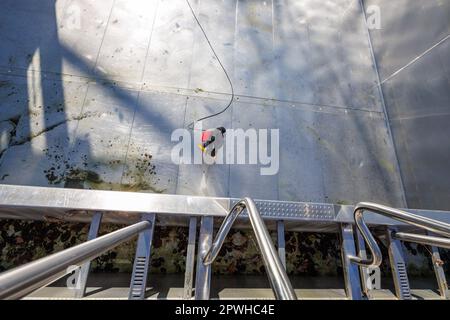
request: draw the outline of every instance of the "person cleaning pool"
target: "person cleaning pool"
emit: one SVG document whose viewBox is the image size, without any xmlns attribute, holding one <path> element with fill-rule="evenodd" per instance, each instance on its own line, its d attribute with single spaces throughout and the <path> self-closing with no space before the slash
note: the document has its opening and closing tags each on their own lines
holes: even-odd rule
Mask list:
<svg viewBox="0 0 450 320">
<path fill-rule="evenodd" d="M 209 156 L 214 159 L 215 159 L 217 153 L 219 149 L 223 147 L 226 130 L 224 127 L 217 127 L 219 128 L 210 129 L 203 131 L 201 137 L 201 142 L 198 146 L 202 151 L 205 154 Z"/>
</svg>

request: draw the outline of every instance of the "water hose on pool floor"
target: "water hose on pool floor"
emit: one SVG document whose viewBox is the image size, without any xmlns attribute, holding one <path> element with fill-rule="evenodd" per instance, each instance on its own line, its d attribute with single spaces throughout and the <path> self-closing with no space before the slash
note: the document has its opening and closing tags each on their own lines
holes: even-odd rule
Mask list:
<svg viewBox="0 0 450 320">
<path fill-rule="evenodd" d="M 225 108 L 218 112 L 198 119 L 189 124 L 188 127 L 190 129 L 194 129 L 194 127 L 195 123 L 211 118 L 215 117 L 225 112 L 232 105 L 234 98 L 234 90 L 232 82 L 226 70 L 217 54 L 214 49 L 206 33 L 196 15 L 189 1 L 190 0 L 186 0 L 186 2 L 190 9 L 195 20 L 203 34 L 210 48 L 221 67 L 229 83 L 231 90 L 231 97 L 228 103 Z"/>
</svg>

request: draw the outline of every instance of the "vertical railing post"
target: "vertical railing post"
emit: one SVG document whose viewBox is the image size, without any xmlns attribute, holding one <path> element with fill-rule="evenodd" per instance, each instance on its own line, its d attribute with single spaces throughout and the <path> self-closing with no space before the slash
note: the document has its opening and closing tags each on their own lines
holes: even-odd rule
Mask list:
<svg viewBox="0 0 450 320">
<path fill-rule="evenodd" d="M 75 298 L 82 299 L 86 293 L 86 287 L 90 269 L 91 261 L 88 261 L 81 266 L 80 271 L 78 275 L 75 292 Z M 92 218 L 88 234 L 88 241 L 97 238 L 103 214 L 102 212 L 95 212 Z"/>
<path fill-rule="evenodd" d="M 183 299 L 192 299 L 193 280 L 194 276 L 195 258 L 195 248 L 197 229 L 197 217 L 190 217 L 189 227 L 188 244 L 187 248 L 186 259 L 185 278 L 184 282 Z"/>
<path fill-rule="evenodd" d="M 396 228 L 387 228 L 386 234 L 386 238 L 388 243 L 388 249 L 389 257 L 394 284 L 397 298 L 403 300 L 408 300 L 412 299 L 408 276 L 407 273 L 407 266 L 404 257 L 401 242 L 397 240 L 392 237 L 392 232 L 396 232 Z"/>
<path fill-rule="evenodd" d="M 284 221 L 279 220 L 281 221 L 277 221 L 277 235 L 278 249 L 278 253 L 281 261 L 285 269 L 286 269 L 286 260 L 285 241 L 285 230 Z"/>
<path fill-rule="evenodd" d="M 205 265 L 203 262 L 203 258 L 206 253 L 210 250 L 212 244 L 213 236 L 213 217 L 209 216 L 204 216 L 201 220 L 200 232 L 199 239 L 197 259 L 196 277 L 195 286 L 195 300 L 208 300 L 210 297 L 211 273 L 211 265 Z"/>
<path fill-rule="evenodd" d="M 151 249 L 155 223 L 155 215 L 156 214 L 152 213 L 142 215 L 142 221 L 147 221 L 151 223 L 151 228 L 144 231 L 139 234 L 134 263 L 133 268 L 132 276 L 130 285 L 129 298 L 131 300 L 141 300 L 145 298 L 146 288 L 147 279 L 151 256 Z"/>
<path fill-rule="evenodd" d="M 356 252 L 355 241 L 353 231 L 353 226 L 350 224 L 340 224 L 341 246 L 341 253 L 343 264 L 343 269 L 345 285 L 346 293 L 348 298 L 354 300 L 362 300 L 361 287 L 361 283 L 359 271 L 359 267 L 355 264 L 350 261 L 349 256 L 355 256 Z"/>
<path fill-rule="evenodd" d="M 373 290 L 380 289 L 381 276 L 380 267 L 369 267 L 359 266 L 360 268 L 362 290 L 368 299 L 372 299 L 373 293 L 372 295 Z M 356 230 L 356 239 L 357 249 L 359 256 L 363 259 L 367 259 L 367 255 L 365 243 L 363 238 L 359 230 Z"/>
<path fill-rule="evenodd" d="M 448 300 L 450 299 L 450 295 L 446 278 L 444 270 L 442 266 L 442 261 L 440 257 L 439 250 L 437 247 L 431 246 L 432 262 L 433 267 L 438 284 L 439 288 L 439 291 L 442 298 Z M 432 236 L 434 235 L 434 234 L 430 232 L 427 233 Z"/>
</svg>

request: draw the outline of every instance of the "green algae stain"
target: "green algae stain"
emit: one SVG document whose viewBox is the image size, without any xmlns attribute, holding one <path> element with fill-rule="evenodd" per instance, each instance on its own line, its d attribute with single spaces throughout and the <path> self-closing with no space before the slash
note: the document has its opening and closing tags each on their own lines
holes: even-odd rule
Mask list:
<svg viewBox="0 0 450 320">
<path fill-rule="evenodd" d="M 378 159 L 378 162 L 382 168 L 383 168 L 391 174 L 396 174 L 396 170 L 394 164 L 389 161 L 385 159 Z"/>
<path fill-rule="evenodd" d="M 153 193 L 162 193 L 166 190 L 159 189 L 153 186 L 147 181 L 142 173 L 136 172 L 133 175 L 133 182 L 127 183 L 115 183 L 106 181 L 101 178 L 99 174 L 94 171 L 79 169 L 72 169 L 65 179 L 65 187 L 99 190 L 104 190 L 123 191 L 130 192 L 149 191 Z"/>
<path fill-rule="evenodd" d="M 108 190 L 119 191 L 130 192 L 149 191 L 153 193 L 162 193 L 166 190 L 159 189 L 153 186 L 149 183 L 144 181 L 140 181 L 132 183 L 115 183 L 107 182 L 101 181 L 103 182 L 97 182 L 85 181 L 85 185 L 88 189 L 103 190 Z"/>
<path fill-rule="evenodd" d="M 50 185 L 62 185 L 66 188 L 88 189 L 101 190 L 110 190 L 117 191 L 162 193 L 166 191 L 156 187 L 152 182 L 154 176 L 156 176 L 155 165 L 152 164 L 152 155 L 148 153 L 141 153 L 134 156 L 129 156 L 120 182 L 110 181 L 105 177 L 106 172 L 121 172 L 124 167 L 123 161 L 115 159 L 96 161 L 89 159 L 87 155 L 81 155 L 81 162 L 77 160 L 77 164 L 71 164 L 71 155 L 66 155 L 61 147 L 56 145 L 49 148 L 42 150 L 49 162 L 49 169 L 43 171 L 46 178 Z"/>
<path fill-rule="evenodd" d="M 99 174 L 93 171 L 89 170 L 84 170 L 76 168 L 77 169 L 72 169 L 70 170 L 65 178 L 65 187 L 74 188 L 84 188 L 85 184 L 85 183 L 92 184 L 99 184 L 103 183 L 103 180 L 101 179 Z"/>
<path fill-rule="evenodd" d="M 306 129 L 315 137 L 318 142 L 326 148 L 335 153 L 336 153 L 336 151 L 335 147 L 321 137 L 319 133 L 314 128 L 310 126 L 306 126 Z"/>
</svg>

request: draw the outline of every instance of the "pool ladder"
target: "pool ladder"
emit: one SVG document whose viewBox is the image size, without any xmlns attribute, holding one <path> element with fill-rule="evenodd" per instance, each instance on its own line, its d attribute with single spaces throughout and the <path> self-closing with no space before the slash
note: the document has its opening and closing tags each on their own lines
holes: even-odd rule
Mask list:
<svg viewBox="0 0 450 320">
<path fill-rule="evenodd" d="M 379 267 L 382 261 L 381 251 L 375 239 L 363 218 L 363 213 L 368 211 L 394 219 L 428 232 L 427 234 L 399 232 L 396 228 L 386 227 L 385 233 L 397 299 L 412 299 L 405 260 L 403 255 L 400 241 L 407 241 L 431 246 L 434 270 L 437 278 L 441 297 L 449 300 L 448 288 L 437 247 L 450 248 L 450 224 L 413 214 L 405 211 L 371 203 L 359 203 L 354 210 L 354 223 L 339 223 L 345 287 L 348 299 L 356 299 L 371 298 L 373 289 L 368 283 L 369 271 Z M 70 248 L 0 274 L 0 299 L 18 299 L 24 297 L 73 271 L 75 266 L 79 267 L 73 298 L 82 298 L 85 294 L 91 260 L 124 242 L 138 236 L 136 252 L 130 284 L 129 299 L 145 299 L 147 278 L 150 261 L 156 214 L 150 213 L 142 215 L 142 221 L 97 238 L 103 212 L 96 212 L 92 219 L 87 242 Z M 276 299 L 295 300 L 297 296 L 286 273 L 284 221 L 277 221 L 277 250 L 272 241 L 266 226 L 254 201 L 249 198 L 243 198 L 235 203 L 225 218 L 213 241 L 214 217 L 206 215 L 201 216 L 197 256 L 196 257 L 197 217 L 190 217 L 183 299 L 210 299 L 211 277 L 211 267 L 237 217 L 245 211 L 252 227 L 259 250 L 262 256 L 269 281 Z M 194 273 L 196 256 L 195 285 L 194 291 Z M 368 246 L 369 258 L 366 250 Z"/>
</svg>

